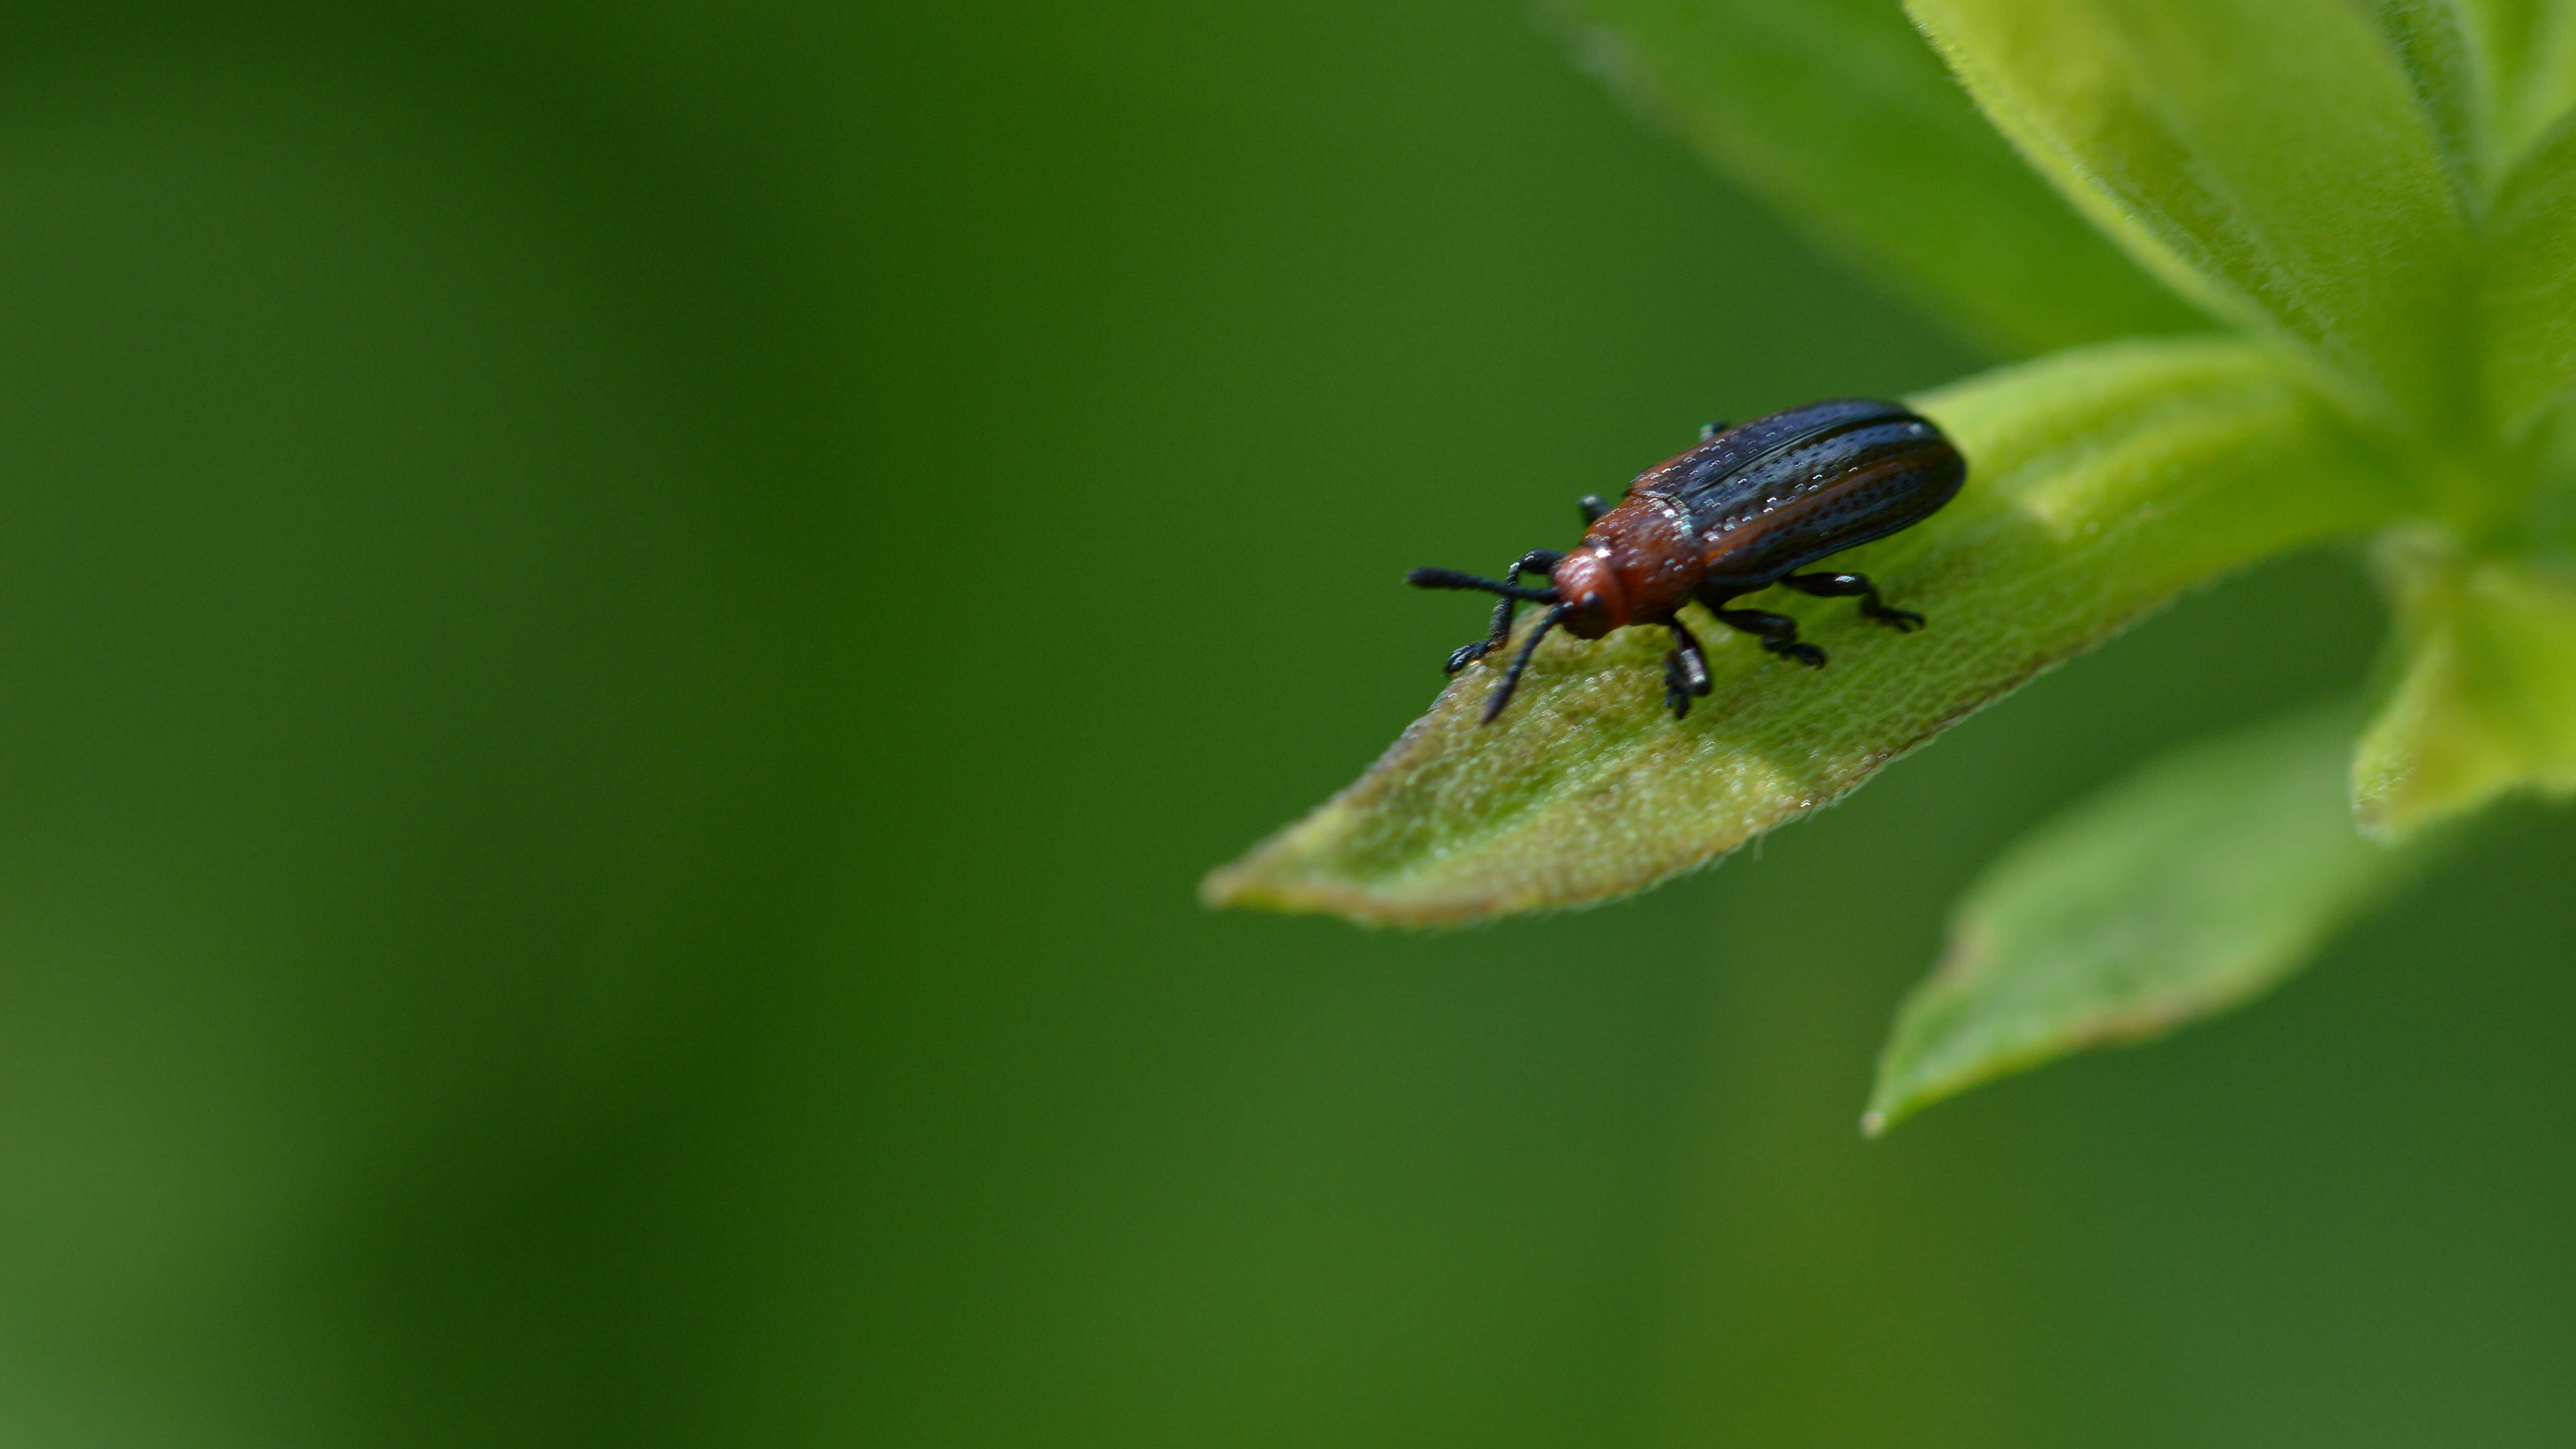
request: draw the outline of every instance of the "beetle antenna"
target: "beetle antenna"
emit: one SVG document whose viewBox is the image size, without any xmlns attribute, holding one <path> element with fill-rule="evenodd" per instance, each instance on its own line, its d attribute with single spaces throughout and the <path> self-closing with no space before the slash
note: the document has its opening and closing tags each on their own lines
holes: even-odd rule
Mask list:
<svg viewBox="0 0 2576 1449">
<path fill-rule="evenodd" d="M 1564 621 L 1571 611 L 1571 605 L 1559 603 L 1540 618 L 1486 705 L 1481 723 L 1491 724 L 1509 703 L 1527 665 L 1544 636 Z"/>
<path fill-rule="evenodd" d="M 1553 604 L 1560 602 L 1561 596 L 1554 588 L 1536 589 L 1501 582 L 1452 570 L 1435 568 L 1416 568 L 1407 573 L 1406 582 L 1416 588 L 1481 591 L 1527 602 Z"/>
</svg>

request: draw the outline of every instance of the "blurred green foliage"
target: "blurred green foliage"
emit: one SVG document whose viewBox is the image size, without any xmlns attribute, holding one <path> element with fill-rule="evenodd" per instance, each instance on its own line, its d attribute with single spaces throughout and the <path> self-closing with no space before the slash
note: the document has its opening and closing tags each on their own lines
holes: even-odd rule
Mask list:
<svg viewBox="0 0 2576 1449">
<path fill-rule="evenodd" d="M 0 607 L 0 1437 L 27 1444 L 2203 1444 L 2556 1443 L 2571 1427 L 2563 1117 L 2570 924 L 2546 887 L 2576 863 L 2563 821 L 2500 836 L 2271 1004 L 2150 1054 L 2115 1054 L 1962 1102 L 1873 1147 L 1849 1130 L 1890 1003 L 1938 946 L 1942 906 L 2003 842 L 2156 749 L 2322 695 L 2364 668 L 2381 621 L 2349 559 L 2305 558 L 2189 602 L 1707 879 L 1618 909 L 1430 938 L 1202 913 L 1197 871 L 1351 773 L 1430 693 L 1463 621 L 1395 583 L 1411 563 L 1505 556 L 1713 416 L 1932 385 L 1976 362 L 1635 125 L 1512 6 L 449 7 L 365 15 L 246 5 L 19 10 L 6 23 Z"/>
<path fill-rule="evenodd" d="M 2507 93 L 2529 79 L 2502 42 L 2538 26 L 2546 55 L 2576 56 L 2576 5 L 2503 14 L 2436 0 L 2364 13 L 2332 0 L 2100 0 L 2036 10 L 2012 0 L 1852 0 L 1796 11 L 1740 0 L 1584 0 L 1579 47 L 1615 84 L 1688 132 L 1723 170 L 1886 270 L 1974 335 L 2032 334 L 2012 317 L 2108 327 L 2151 274 L 2239 333 L 2233 338 L 2128 337 L 2004 367 L 1910 399 L 1972 465 L 1962 502 L 1834 560 L 1947 623 L 1903 649 L 1846 613 L 1822 634 L 1846 668 L 1785 678 L 1695 607 L 1666 621 L 1696 659 L 1691 629 L 1718 629 L 1695 718 L 1648 689 L 1657 649 L 1636 629 L 1601 647 L 1550 634 L 1565 604 L 1473 664 L 1358 782 L 1203 883 L 1210 904 L 1325 911 L 1366 922 L 1451 923 L 1598 901 L 1699 865 L 1840 796 L 1977 708 L 2177 597 L 2245 565 L 2373 532 L 2398 646 L 2348 770 L 2349 822 L 2312 815 L 2312 797 L 2243 789 L 2247 769 L 2168 760 L 2039 833 L 2071 849 L 2040 866 L 2028 845 L 1964 897 L 1943 966 L 1903 1007 L 1865 1120 L 1872 1132 L 1933 1099 L 2073 1050 L 2136 1039 L 2251 999 L 2349 921 L 2381 905 L 2410 872 L 2377 870 L 2356 834 L 2389 846 L 2511 794 L 2565 799 L 2576 754 L 2576 596 L 2558 522 L 2570 491 L 2564 452 L 2576 294 L 2557 278 L 2570 239 L 2566 148 L 2530 148 Z M 1925 85 L 1926 44 L 2055 192 L 1997 184 L 1998 135 L 1961 135 L 1953 98 Z M 2112 243 L 2136 266 L 2125 290 L 2097 284 Z M 1524 665 L 1534 666 L 1514 724 L 1491 729 Z M 2109 315 L 2059 305 L 2070 286 L 2113 306 Z"/>
</svg>

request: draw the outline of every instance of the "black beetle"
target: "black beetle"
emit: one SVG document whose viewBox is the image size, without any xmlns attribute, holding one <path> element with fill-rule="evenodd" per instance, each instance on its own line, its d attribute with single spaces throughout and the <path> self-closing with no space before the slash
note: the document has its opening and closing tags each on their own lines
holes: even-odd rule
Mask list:
<svg viewBox="0 0 2576 1449">
<path fill-rule="evenodd" d="M 1518 601 L 1553 605 L 1520 649 L 1483 711 L 1488 724 L 1504 710 L 1541 638 L 1558 626 L 1589 640 L 1630 624 L 1665 626 L 1675 641 L 1665 663 L 1665 696 L 1677 719 L 1712 685 L 1700 645 L 1676 612 L 1695 599 L 1728 626 L 1759 636 L 1765 650 L 1814 668 L 1826 664 L 1824 651 L 1798 639 L 1796 621 L 1780 614 L 1725 607 L 1733 599 L 1776 583 L 1820 597 L 1858 596 L 1863 615 L 1908 632 L 1923 624 L 1921 615 L 1885 606 L 1874 584 L 1860 574 L 1793 572 L 1827 556 L 1919 523 L 1953 498 L 1965 481 L 1966 461 L 1933 423 L 1892 402 L 1850 399 L 1811 403 L 1734 427 L 1710 423 L 1699 445 L 1637 476 L 1615 508 L 1595 495 L 1581 500 L 1588 531 L 1574 551 L 1533 550 L 1514 562 L 1501 582 L 1434 567 L 1412 570 L 1406 580 L 1415 587 L 1488 591 L 1502 596 L 1488 637 L 1453 652 L 1446 667 L 1452 675 L 1506 641 Z M 1547 572 L 1551 588 L 1522 587 L 1522 574 Z"/>
</svg>

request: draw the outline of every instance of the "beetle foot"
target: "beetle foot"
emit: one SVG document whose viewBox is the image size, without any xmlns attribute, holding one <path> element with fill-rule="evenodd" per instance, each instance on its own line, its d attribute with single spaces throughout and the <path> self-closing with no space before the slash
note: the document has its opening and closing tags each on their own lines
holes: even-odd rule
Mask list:
<svg viewBox="0 0 2576 1449">
<path fill-rule="evenodd" d="M 1445 672 L 1453 677 L 1470 664 L 1482 658 L 1493 647 L 1489 640 L 1480 640 L 1458 648 L 1448 658 L 1445 665 Z"/>
<path fill-rule="evenodd" d="M 1666 656 L 1664 676 L 1664 693 L 1666 703 L 1676 721 L 1688 717 L 1693 696 L 1705 696 L 1712 692 L 1713 684 L 1703 665 L 1694 668 L 1695 661 L 1680 651 L 1676 650 Z"/>
<path fill-rule="evenodd" d="M 1911 633 L 1923 627 L 1926 621 L 1921 614 L 1906 610 L 1890 608 L 1882 605 L 1877 607 L 1864 607 L 1863 612 L 1875 621 L 1896 629 L 1900 632 Z"/>
<path fill-rule="evenodd" d="M 1792 660 L 1812 668 L 1823 668 L 1827 662 L 1827 654 L 1820 648 L 1812 644 L 1794 640 L 1775 643 L 1766 643 L 1765 647 L 1781 657 Z"/>
</svg>

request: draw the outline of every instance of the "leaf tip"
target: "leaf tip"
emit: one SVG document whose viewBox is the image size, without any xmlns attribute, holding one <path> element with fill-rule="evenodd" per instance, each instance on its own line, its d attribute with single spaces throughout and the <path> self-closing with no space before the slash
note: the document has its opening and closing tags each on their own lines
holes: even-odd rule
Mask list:
<svg viewBox="0 0 2576 1449">
<path fill-rule="evenodd" d="M 2395 848 L 2406 843 L 2412 837 L 2414 821 L 2410 815 L 2383 799 L 2365 798 L 2355 800 L 2353 806 L 2353 823 L 2356 834 L 2362 839 L 2382 848 Z"/>
<path fill-rule="evenodd" d="M 1427 926 L 1453 924 L 1474 914 L 1436 903 L 1412 902 L 1315 868 L 1311 854 L 1298 849 L 1298 832 L 1311 820 L 1260 844 L 1240 858 L 1208 872 L 1197 888 L 1200 902 L 1210 910 L 1252 910 L 1280 914 L 1330 914 L 1361 925 Z"/>
<path fill-rule="evenodd" d="M 1923 1073 L 1894 1061 L 1892 1049 L 1889 1060 L 1882 1061 L 1867 1106 L 1859 1122 L 1863 1137 L 1874 1141 L 1884 1137 L 1889 1130 L 1931 1105 L 1965 1089 L 1969 1082 L 1927 1080 Z"/>
<path fill-rule="evenodd" d="M 1265 842 L 1240 858 L 1209 871 L 1199 883 L 1198 894 L 1201 904 L 1210 910 L 1251 909 L 1287 912 L 1318 909 L 1317 903 L 1302 899 L 1294 886 L 1280 880 L 1272 861 L 1274 852 L 1271 843 Z"/>
<path fill-rule="evenodd" d="M 1197 893 L 1200 903 L 1206 908 L 1213 910 L 1230 908 L 1241 902 L 1243 893 L 1239 870 L 1236 865 L 1229 864 L 1209 871 L 1199 882 Z"/>
</svg>

